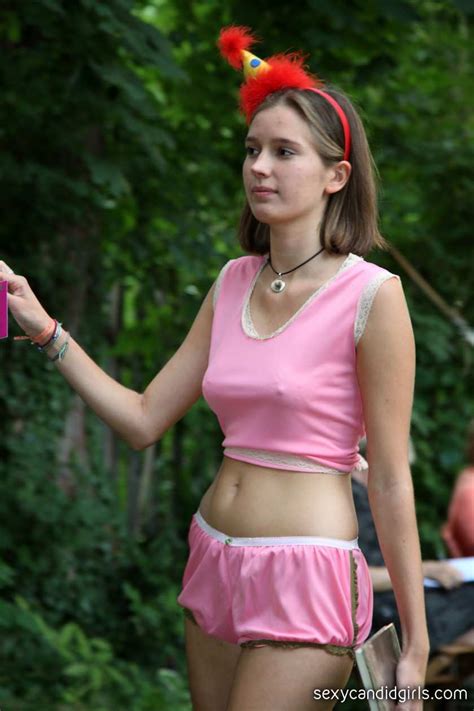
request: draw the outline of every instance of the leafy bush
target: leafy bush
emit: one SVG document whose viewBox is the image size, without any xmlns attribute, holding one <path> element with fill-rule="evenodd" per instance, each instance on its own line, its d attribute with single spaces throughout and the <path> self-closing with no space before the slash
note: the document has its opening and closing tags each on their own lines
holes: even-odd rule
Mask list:
<svg viewBox="0 0 474 711">
<path fill-rule="evenodd" d="M 16 690 L 5 684 L 0 693 L 0 700 L 8 709 L 48 709 L 76 711 L 109 711 L 113 708 L 128 708 L 134 711 L 158 711 L 172 708 L 178 711 L 190 711 L 190 704 L 186 683 L 178 672 L 163 667 L 154 673 L 144 671 L 137 665 L 117 658 L 109 642 L 103 639 L 87 636 L 77 623 L 67 623 L 57 630 L 47 624 L 38 612 L 33 611 L 30 605 L 22 597 L 16 597 L 14 605 L 0 609 L 0 627 L 4 630 L 6 612 L 14 624 L 14 630 L 22 629 L 23 637 L 22 651 L 25 652 L 25 637 L 29 651 L 27 664 L 28 684 Z M 48 678 L 47 686 L 32 684 L 32 680 L 38 680 Z M 6 670 L 2 670 L 2 687 L 5 682 Z"/>
</svg>

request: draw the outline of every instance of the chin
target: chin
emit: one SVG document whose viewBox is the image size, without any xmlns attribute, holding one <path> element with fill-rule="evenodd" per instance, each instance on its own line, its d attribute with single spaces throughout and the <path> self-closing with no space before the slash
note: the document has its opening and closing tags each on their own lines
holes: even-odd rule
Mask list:
<svg viewBox="0 0 474 711">
<path fill-rule="evenodd" d="M 265 207 L 257 205 L 258 206 L 251 206 L 251 210 L 254 217 L 261 223 L 270 225 L 283 223 L 288 221 L 292 219 L 292 217 L 275 213 L 276 212 L 270 209 L 265 209 Z"/>
<path fill-rule="evenodd" d="M 290 227 L 293 222 L 297 222 L 297 218 L 292 217 L 259 214 L 254 213 L 254 217 L 262 224 L 264 224 L 270 227 L 274 227 L 286 225 L 290 225 Z"/>
</svg>

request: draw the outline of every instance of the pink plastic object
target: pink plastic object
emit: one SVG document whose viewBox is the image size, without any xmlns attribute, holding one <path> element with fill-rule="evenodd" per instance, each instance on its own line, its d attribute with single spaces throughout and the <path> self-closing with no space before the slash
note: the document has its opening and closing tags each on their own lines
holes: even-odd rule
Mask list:
<svg viewBox="0 0 474 711">
<path fill-rule="evenodd" d="M 8 300 L 7 296 L 8 292 L 8 281 L 0 281 L 0 339 L 8 338 Z"/>
</svg>

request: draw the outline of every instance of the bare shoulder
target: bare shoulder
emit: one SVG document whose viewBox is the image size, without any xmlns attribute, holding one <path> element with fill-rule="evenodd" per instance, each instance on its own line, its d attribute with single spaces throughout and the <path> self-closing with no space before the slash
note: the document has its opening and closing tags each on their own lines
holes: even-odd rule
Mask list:
<svg viewBox="0 0 474 711">
<path fill-rule="evenodd" d="M 380 285 L 374 298 L 363 334 L 357 346 L 357 373 L 361 395 L 367 436 L 369 468 L 374 466 L 391 474 L 400 467 L 400 461 L 408 461 L 408 444 L 414 387 L 416 362 L 415 341 L 409 312 L 401 280 L 389 277 Z"/>
<path fill-rule="evenodd" d="M 383 342 L 387 336 L 393 340 L 397 336 L 404 336 L 413 335 L 413 331 L 407 303 L 402 284 L 399 278 L 387 278 L 378 288 L 372 303 L 363 335 L 359 343 L 359 349 L 365 350 L 379 341 Z"/>
</svg>

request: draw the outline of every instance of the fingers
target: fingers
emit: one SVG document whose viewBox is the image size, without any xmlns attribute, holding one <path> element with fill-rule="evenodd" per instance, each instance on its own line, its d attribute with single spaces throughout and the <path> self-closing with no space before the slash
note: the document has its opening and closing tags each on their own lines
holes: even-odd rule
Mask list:
<svg viewBox="0 0 474 711">
<path fill-rule="evenodd" d="M 464 582 L 463 577 L 459 570 L 453 565 L 446 561 L 432 560 L 434 561 L 426 561 L 423 566 L 425 576 L 435 580 L 444 588 L 449 589 L 460 586 Z"/>
<path fill-rule="evenodd" d="M 459 570 L 454 566 L 451 563 L 442 561 L 440 563 L 441 571 L 442 583 L 446 588 L 450 588 L 457 587 L 463 583 L 463 577 Z"/>
<path fill-rule="evenodd" d="M 446 574 L 439 577 L 439 581 L 441 585 L 447 589 L 451 589 L 460 586 L 463 582 L 463 580 L 457 576 L 451 576 Z"/>
<path fill-rule="evenodd" d="M 2 260 L 0 260 L 0 273 L 13 274 L 14 274 L 14 272 L 7 264 L 7 263 Z"/>
<path fill-rule="evenodd" d="M 4 261 L 0 259 L 0 280 L 8 282 L 9 296 L 13 297 L 15 295 L 24 295 L 29 289 L 28 283 L 25 277 L 18 274 Z"/>
</svg>

